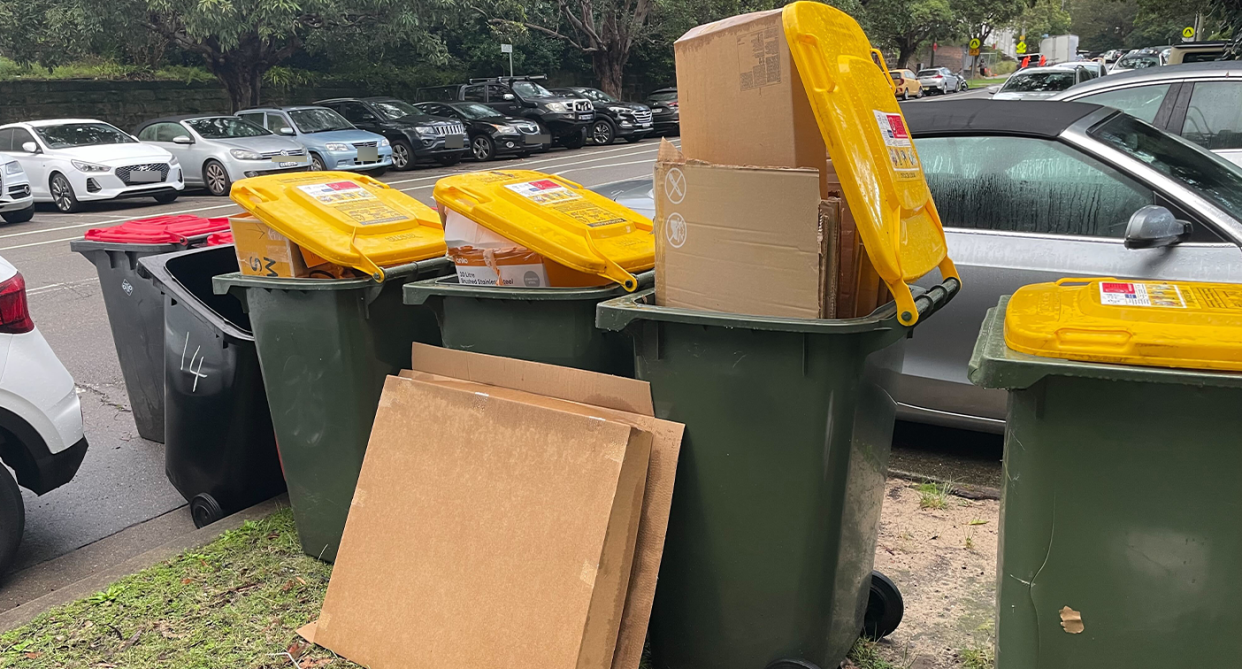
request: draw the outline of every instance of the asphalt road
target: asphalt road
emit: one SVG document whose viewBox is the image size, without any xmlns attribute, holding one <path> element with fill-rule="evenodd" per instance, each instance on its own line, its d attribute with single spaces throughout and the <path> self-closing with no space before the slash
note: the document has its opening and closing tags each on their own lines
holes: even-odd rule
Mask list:
<svg viewBox="0 0 1242 669">
<path fill-rule="evenodd" d="M 68 250 L 70 241 L 80 238 L 88 229 L 159 214 L 190 213 L 209 217 L 224 216 L 241 211 L 232 201 L 189 190 L 172 205 L 159 205 L 149 198 L 88 205 L 86 213 L 62 214 L 43 204 L 31 222 L 0 227 L 0 253 L 25 275 L 34 321 L 77 381 L 90 448 L 74 481 L 39 498 L 25 491 L 26 531 L 14 570 L 41 563 L 183 506 L 185 502 L 165 479 L 163 446 L 137 437 L 94 267 L 86 259 Z M 497 168 L 532 169 L 557 174 L 591 187 L 650 175 L 660 141 L 649 139 L 635 145 L 621 144 L 570 151 L 559 149 L 525 159 L 506 159 L 485 163 L 466 162 L 451 168 L 423 168 L 408 172 L 390 172 L 382 180 L 429 204 L 436 179 L 446 174 Z M 163 539 L 150 537 L 152 547 Z"/>
</svg>

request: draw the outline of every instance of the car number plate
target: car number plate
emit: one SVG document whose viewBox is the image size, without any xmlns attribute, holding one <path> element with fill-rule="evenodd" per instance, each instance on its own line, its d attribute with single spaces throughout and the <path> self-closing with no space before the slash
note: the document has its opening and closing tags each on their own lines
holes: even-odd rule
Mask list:
<svg viewBox="0 0 1242 669">
<path fill-rule="evenodd" d="M 589 113 L 582 113 L 578 114 L 578 118 L 582 120 L 589 120 L 593 118 L 593 113 L 587 112 Z"/>
<path fill-rule="evenodd" d="M 289 167 L 307 163 L 308 159 L 306 155 L 300 156 L 273 156 L 270 161 L 277 163 L 281 167 Z"/>
<path fill-rule="evenodd" d="M 151 170 L 135 170 L 130 172 L 129 183 L 154 183 L 163 181 L 163 176 L 160 172 Z"/>
<path fill-rule="evenodd" d="M 304 164 L 304 162 L 291 162 L 285 161 L 287 162 L 280 162 L 276 165 L 280 168 L 290 168 L 299 166 Z"/>
<path fill-rule="evenodd" d="M 640 126 L 642 128 L 647 128 L 651 127 L 652 123 L 650 122 L 646 122 L 648 123 L 641 123 Z"/>
<path fill-rule="evenodd" d="M 458 135 L 450 135 L 445 138 L 445 148 L 452 149 L 461 149 L 465 147 L 464 136 Z"/>
<path fill-rule="evenodd" d="M 533 145 L 536 144 L 545 144 L 550 143 L 551 139 L 550 135 L 546 134 L 538 134 L 534 135 L 524 135 L 524 143 Z"/>
<path fill-rule="evenodd" d="M 357 147 L 357 160 L 365 162 L 374 162 L 379 160 L 378 147 L 365 146 Z"/>
</svg>

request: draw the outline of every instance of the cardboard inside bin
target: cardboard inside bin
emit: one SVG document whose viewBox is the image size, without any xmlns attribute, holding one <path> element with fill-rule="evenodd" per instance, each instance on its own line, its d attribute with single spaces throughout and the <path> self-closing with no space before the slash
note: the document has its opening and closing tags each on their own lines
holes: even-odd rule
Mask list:
<svg viewBox="0 0 1242 669">
<path fill-rule="evenodd" d="M 352 278 L 357 274 L 350 268 L 334 264 L 305 249 L 253 216 L 243 214 L 234 216 L 229 219 L 232 237 L 241 273 L 245 275 L 271 277 L 296 278 Z"/>
<path fill-rule="evenodd" d="M 639 665 L 661 557 L 683 426 L 654 418 L 649 388 L 645 382 L 561 367 L 415 344 L 412 351 L 412 369 L 402 372 L 403 379 L 391 379 L 389 383 L 405 380 L 475 397 L 487 396 L 490 401 L 503 401 L 596 421 L 628 425 L 652 438 L 633 549 L 633 560 L 627 583 L 621 590 L 624 600 L 612 640 L 615 648 L 610 661 L 591 666 L 610 665 L 617 669 L 636 669 Z M 412 644 L 417 635 L 413 630 L 423 623 L 415 613 L 417 602 L 411 601 L 409 615 L 387 622 L 367 618 L 358 608 L 352 615 L 388 631 L 367 636 L 376 644 L 402 646 L 407 638 Z M 359 662 L 331 636 L 325 637 L 314 623 L 299 631 L 304 637 Z M 505 663 L 520 666 L 554 667 L 543 650 Z M 335 574 L 323 612 L 333 621 L 341 620 L 331 609 L 333 591 L 342 591 Z M 366 544 L 395 541 L 382 530 L 365 539 Z M 354 518 L 352 513 L 342 546 L 342 556 L 348 550 Z M 351 587 L 350 600 L 365 602 L 370 595 Z M 542 426 L 530 433 L 531 444 L 542 444 Z M 409 484 L 396 472 L 389 472 L 393 487 Z M 408 665 L 408 653 L 403 653 L 407 665 L 372 664 L 374 669 Z M 561 633 L 581 636 L 582 630 L 565 628 Z M 529 579 L 530 574 L 514 572 L 510 579 Z M 541 642 L 533 636 L 512 643 Z M 369 490 L 363 495 L 369 502 L 376 498 Z M 344 565 L 338 557 L 337 574 Z M 361 643 L 351 640 L 350 647 Z"/>
</svg>

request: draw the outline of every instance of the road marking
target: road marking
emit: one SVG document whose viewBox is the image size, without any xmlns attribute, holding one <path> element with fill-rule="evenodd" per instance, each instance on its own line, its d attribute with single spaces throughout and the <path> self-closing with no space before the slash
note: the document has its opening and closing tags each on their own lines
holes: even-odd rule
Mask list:
<svg viewBox="0 0 1242 669">
<path fill-rule="evenodd" d="M 520 159 L 516 162 L 521 165 L 523 169 L 538 165 L 572 159 L 585 154 L 577 153 L 569 155 L 561 155 L 556 157 L 533 160 L 529 159 Z M 624 146 L 614 148 L 588 152 L 584 155 L 593 155 L 610 154 L 630 150 L 636 153 L 626 155 L 634 155 L 649 150 L 658 150 L 658 146 Z M 429 179 L 436 179 L 464 172 L 449 172 L 431 176 L 411 178 L 385 182 L 389 185 L 395 185 L 423 181 Z M 463 173 L 474 173 L 506 168 L 499 166 L 490 166 L 475 170 L 469 170 Z M 625 156 L 612 156 L 616 158 Z"/>
<path fill-rule="evenodd" d="M 605 165 L 598 165 L 571 169 L 554 172 L 553 174 L 558 175 L 574 172 L 613 167 L 641 164 L 654 164 L 653 160 L 648 159 L 621 163 L 612 163 Z M 597 186 L 593 186 L 590 188 L 594 188 Z"/>
<path fill-rule="evenodd" d="M 0 251 L 6 251 L 50 244 L 66 242 L 82 239 L 81 235 L 76 237 L 44 241 L 4 247 L 0 247 Z"/>
<path fill-rule="evenodd" d="M 27 295 L 34 295 L 58 289 L 75 287 L 76 286 L 98 282 L 97 277 L 88 279 L 50 284 L 27 289 Z"/>
<path fill-rule="evenodd" d="M 0 234 L 1 239 L 80 228 L 105 225 L 133 220 L 134 216 L 126 216 L 87 223 L 19 232 L 6 234 Z M 228 204 L 169 212 L 152 212 L 152 216 L 164 216 L 185 214 L 230 207 L 237 208 L 235 203 L 230 202 Z"/>
</svg>

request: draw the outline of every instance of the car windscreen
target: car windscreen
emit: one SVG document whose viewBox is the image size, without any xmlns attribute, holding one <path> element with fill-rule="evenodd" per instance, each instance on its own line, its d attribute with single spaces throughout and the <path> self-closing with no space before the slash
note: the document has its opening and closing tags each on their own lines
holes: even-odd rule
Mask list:
<svg viewBox="0 0 1242 669">
<path fill-rule="evenodd" d="M 1181 183 L 1226 211 L 1242 222 L 1242 170 L 1231 163 L 1200 147 L 1168 134 L 1126 114 L 1118 114 L 1088 130 L 1088 135 L 1110 147 L 1146 164 L 1157 171 Z"/>
<path fill-rule="evenodd" d="M 306 109 L 304 110 L 296 110 L 289 112 L 289 116 L 300 132 L 309 134 L 313 133 L 354 129 L 353 125 L 336 112 L 329 109 Z"/>
<path fill-rule="evenodd" d="M 371 102 L 387 120 L 393 120 L 398 119 L 415 120 L 428 120 L 425 113 L 412 105 L 400 100 L 381 100 Z"/>
<path fill-rule="evenodd" d="M 69 123 L 60 125 L 37 127 L 33 129 L 50 149 L 63 149 L 75 147 L 131 143 L 137 143 L 132 137 L 115 127 L 105 123 Z"/>
<path fill-rule="evenodd" d="M 553 97 L 553 94 L 539 84 L 528 81 L 513 81 L 510 85 L 515 92 L 523 98 Z"/>
<path fill-rule="evenodd" d="M 902 76 L 900 73 L 896 72 L 890 72 L 890 76 L 894 81 L 899 82 L 902 80 Z"/>
<path fill-rule="evenodd" d="M 1155 67 L 1160 65 L 1159 57 L 1154 54 L 1137 54 L 1123 57 L 1116 62 L 1115 67 L 1125 69 L 1141 69 Z"/>
<path fill-rule="evenodd" d="M 1209 62 L 1218 60 L 1222 55 L 1222 51 L 1206 51 L 1202 52 L 1188 52 L 1183 54 L 1181 63 L 1184 64 L 1203 62 Z"/>
<path fill-rule="evenodd" d="M 605 103 L 615 103 L 617 100 L 603 91 L 596 89 L 587 88 L 582 90 L 582 95 L 593 101 Z"/>
<path fill-rule="evenodd" d="M 262 136 L 272 134 L 266 129 L 236 117 L 213 117 L 187 120 L 186 124 L 205 139 L 228 139 Z"/>
<path fill-rule="evenodd" d="M 1010 77 L 1002 87 L 1000 92 L 1053 92 L 1066 90 L 1075 84 L 1075 72 L 1033 72 L 1031 73 L 1020 73 Z"/>
<path fill-rule="evenodd" d="M 679 100 L 677 91 L 666 91 L 664 92 L 657 92 L 653 93 L 649 96 L 648 100 L 652 102 L 671 102 Z"/>
<path fill-rule="evenodd" d="M 465 104 L 455 105 L 454 108 L 465 116 L 470 119 L 483 119 L 503 116 L 500 112 L 493 108 L 483 104 L 475 103 Z"/>
</svg>

